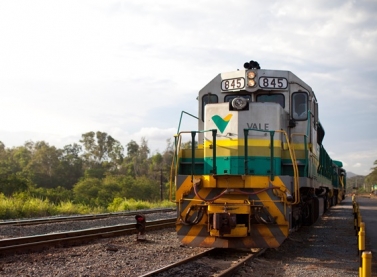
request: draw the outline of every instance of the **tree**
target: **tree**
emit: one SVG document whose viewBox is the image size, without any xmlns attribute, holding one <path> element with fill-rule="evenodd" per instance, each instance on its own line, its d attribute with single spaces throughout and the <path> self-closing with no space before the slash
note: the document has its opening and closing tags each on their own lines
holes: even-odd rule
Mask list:
<svg viewBox="0 0 377 277">
<path fill-rule="evenodd" d="M 152 201 L 156 201 L 160 199 L 159 188 L 159 184 L 158 180 L 154 180 L 146 177 L 147 176 L 144 176 L 136 178 L 135 183 L 133 194 L 133 198 L 139 200 Z"/>
<path fill-rule="evenodd" d="M 374 162 L 374 167 L 371 168 L 372 172 L 371 173 L 367 175 L 365 180 L 368 185 L 373 191 L 376 188 L 373 186 L 377 186 L 377 160 L 375 161 Z"/>
<path fill-rule="evenodd" d="M 135 178 L 137 174 L 137 158 L 139 149 L 139 145 L 133 140 L 131 140 L 126 146 L 127 152 L 127 156 L 124 160 L 122 166 L 122 170 L 123 174 L 134 177 Z"/>
<path fill-rule="evenodd" d="M 82 149 L 81 145 L 74 143 L 73 145 L 69 144 L 69 145 L 64 146 L 64 148 L 61 152 L 60 160 L 60 164 L 58 170 L 59 181 L 58 182 L 61 186 L 67 189 L 71 189 L 79 180 L 84 174 L 83 169 L 83 161 L 80 156 Z"/>
<path fill-rule="evenodd" d="M 134 177 L 134 178 L 148 175 L 149 171 L 149 163 L 148 156 L 150 152 L 148 145 L 148 141 L 143 137 L 139 146 L 136 142 L 132 140 L 126 145 L 127 151 L 127 156 L 124 160 L 122 167 L 123 167 L 122 171 L 126 174 Z"/>
<path fill-rule="evenodd" d="M 59 159 L 62 151 L 54 146 L 49 146 L 49 144 L 43 141 L 39 141 L 28 145 L 31 146 L 31 158 L 27 166 L 28 169 L 31 174 L 31 179 L 33 183 L 40 187 L 53 188 L 59 186 L 58 181 L 58 168 L 60 163 Z"/>
<path fill-rule="evenodd" d="M 131 140 L 127 145 L 127 157 L 133 157 L 137 156 L 139 149 L 139 145 L 133 140 Z"/>
<path fill-rule="evenodd" d="M 138 153 L 137 164 L 138 172 L 138 176 L 147 176 L 149 172 L 148 173 L 149 166 L 149 162 L 148 158 L 150 151 L 149 147 L 148 146 L 148 141 L 144 138 L 146 137 L 142 137 L 141 140 L 140 147 Z"/>
<path fill-rule="evenodd" d="M 104 132 L 97 131 L 96 133 L 90 132 L 82 134 L 82 139 L 79 141 L 83 144 L 84 152 L 82 156 L 84 160 L 85 172 L 86 177 L 91 177 L 104 178 L 106 171 L 116 171 L 118 167 L 123 161 L 123 148 L 119 142 Z"/>
<path fill-rule="evenodd" d="M 4 144 L 0 141 L 0 192 L 7 196 L 11 196 L 15 193 L 20 192 L 26 190 L 29 186 L 29 182 L 27 176 L 23 170 L 21 164 L 27 164 L 30 159 L 30 153 L 25 147 L 21 147 L 12 149 L 7 149 Z"/>
</svg>

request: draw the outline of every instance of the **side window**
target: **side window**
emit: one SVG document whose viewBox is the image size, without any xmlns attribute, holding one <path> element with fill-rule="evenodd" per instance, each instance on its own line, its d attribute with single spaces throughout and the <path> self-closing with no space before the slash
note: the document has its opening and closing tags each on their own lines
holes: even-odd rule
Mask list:
<svg viewBox="0 0 377 277">
<path fill-rule="evenodd" d="M 292 118 L 296 120 L 307 120 L 308 110 L 308 97 L 307 93 L 303 92 L 296 92 L 292 94 Z"/>
<path fill-rule="evenodd" d="M 280 94 L 263 94 L 261 95 L 257 95 L 256 100 L 256 102 L 268 102 L 277 103 L 281 105 L 283 109 L 285 106 L 285 100 L 284 95 Z"/>
<path fill-rule="evenodd" d="M 217 95 L 216 95 L 209 93 L 202 97 L 202 104 L 201 111 L 202 117 L 202 121 L 204 121 L 204 117 L 205 117 L 204 113 L 204 109 L 205 105 L 212 103 L 218 103 L 218 99 Z"/>
</svg>

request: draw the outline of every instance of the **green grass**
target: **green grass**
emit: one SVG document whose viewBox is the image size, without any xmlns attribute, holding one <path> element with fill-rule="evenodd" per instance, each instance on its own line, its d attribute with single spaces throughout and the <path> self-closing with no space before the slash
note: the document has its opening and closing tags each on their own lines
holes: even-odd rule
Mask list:
<svg viewBox="0 0 377 277">
<path fill-rule="evenodd" d="M 40 198 L 26 197 L 24 194 L 16 195 L 12 197 L 6 197 L 2 194 L 0 194 L 0 219 L 4 220 L 7 219 L 12 219 L 27 218 L 60 215 L 89 214 L 94 214 L 110 212 L 115 212 L 157 208 L 175 208 L 175 204 L 169 201 L 166 201 L 153 203 L 146 201 L 142 201 L 131 199 L 116 198 L 110 203 L 108 207 L 93 207 L 82 204 L 77 204 L 70 201 L 61 202 L 58 204 L 54 204 L 48 200 L 38 199 Z"/>
<path fill-rule="evenodd" d="M 161 202 L 156 202 L 152 203 L 147 201 L 143 201 L 131 199 L 125 199 L 117 197 L 118 198 L 114 198 L 113 202 L 109 204 L 108 209 L 107 207 L 108 212 L 117 212 L 124 211 L 139 210 L 144 209 L 163 208 L 175 208 L 175 204 L 171 202 L 166 200 Z"/>
</svg>

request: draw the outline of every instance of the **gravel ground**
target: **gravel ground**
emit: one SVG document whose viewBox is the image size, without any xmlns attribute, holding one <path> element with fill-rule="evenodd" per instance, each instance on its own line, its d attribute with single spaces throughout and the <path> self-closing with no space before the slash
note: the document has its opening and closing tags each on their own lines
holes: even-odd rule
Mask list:
<svg viewBox="0 0 377 277">
<path fill-rule="evenodd" d="M 340 204 L 333 207 L 313 226 L 300 228 L 297 232 L 291 234 L 289 238 L 277 249 L 268 249 L 264 255 L 245 265 L 238 276 L 250 276 L 251 272 L 257 276 L 278 276 L 301 277 L 311 276 L 316 277 L 329 276 L 340 276 L 344 277 L 353 276 L 358 276 L 359 260 L 358 254 L 357 239 L 354 228 L 351 198 L 347 198 Z"/>
<path fill-rule="evenodd" d="M 167 229 L 148 233 L 146 242 L 136 242 L 136 236 L 126 236 L 115 238 L 103 239 L 91 244 L 67 248 L 52 248 L 40 253 L 27 254 L 5 257 L 0 259 L 0 276 L 139 276 L 147 272 L 201 252 L 206 249 L 182 247 L 177 239 L 174 229 Z M 318 223 L 311 227 L 304 227 L 294 233 L 277 249 L 269 249 L 261 256 L 245 265 L 235 276 L 241 277 L 246 276 L 315 276 L 319 277 L 328 276 L 358 276 L 359 260 L 357 254 L 356 236 L 353 227 L 353 219 L 351 201 L 348 197 L 341 205 L 332 208 Z M 199 272 L 192 276 L 204 276 Z"/>
</svg>

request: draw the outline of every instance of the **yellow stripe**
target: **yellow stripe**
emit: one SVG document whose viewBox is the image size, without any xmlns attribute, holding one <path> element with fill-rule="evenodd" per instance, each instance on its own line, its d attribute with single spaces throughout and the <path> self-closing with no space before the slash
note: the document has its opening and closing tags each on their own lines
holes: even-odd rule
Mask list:
<svg viewBox="0 0 377 277">
<path fill-rule="evenodd" d="M 244 139 L 217 139 L 216 142 L 216 146 L 230 147 L 233 146 L 243 146 L 244 148 L 245 142 L 244 144 Z M 270 145 L 270 139 L 249 139 L 248 142 L 248 146 L 264 146 L 269 147 Z M 281 140 L 274 140 L 274 148 L 281 148 Z M 213 145 L 213 141 L 205 141 L 204 143 L 204 147 L 207 148 Z"/>
<path fill-rule="evenodd" d="M 258 232 L 261 234 L 264 240 L 269 246 L 270 247 L 275 247 L 280 245 L 280 243 L 276 240 L 274 236 L 268 227 L 269 226 L 263 225 L 257 225 Z"/>
</svg>

